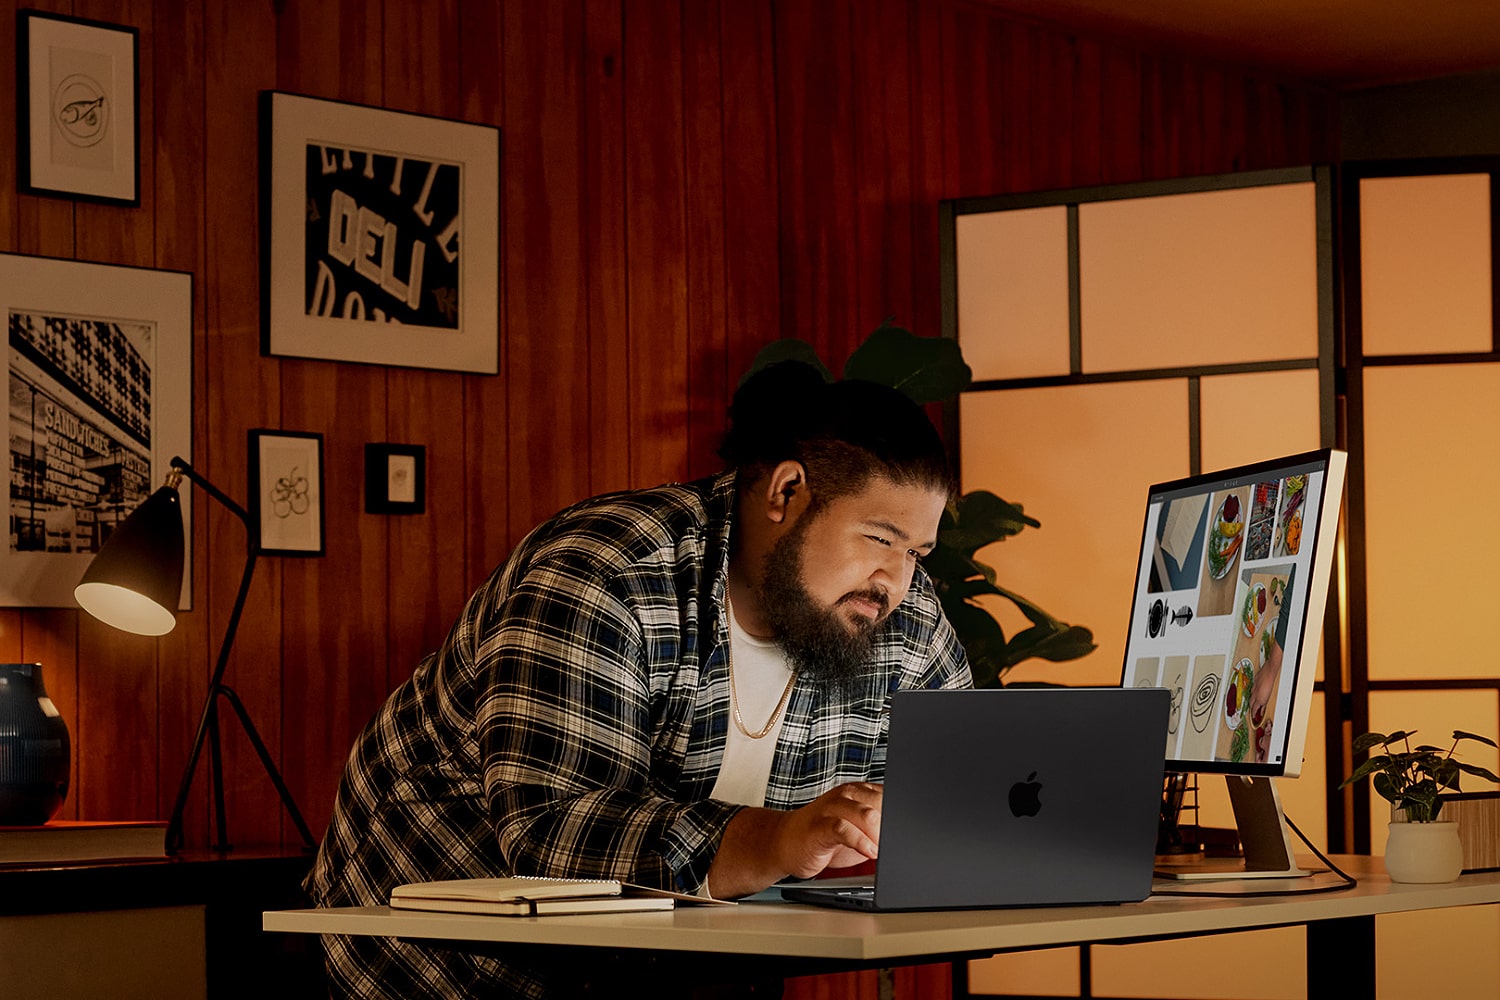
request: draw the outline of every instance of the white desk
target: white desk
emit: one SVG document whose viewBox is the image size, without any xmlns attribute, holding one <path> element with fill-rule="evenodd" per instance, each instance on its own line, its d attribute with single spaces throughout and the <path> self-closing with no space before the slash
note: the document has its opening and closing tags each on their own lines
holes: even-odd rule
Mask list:
<svg viewBox="0 0 1500 1000">
<path fill-rule="evenodd" d="M 1085 943 L 1104 943 L 1306 924 L 1309 935 L 1309 995 L 1374 996 L 1374 917 L 1381 913 L 1500 903 L 1500 873 L 1467 875 L 1450 884 L 1432 886 L 1391 884 L 1379 860 L 1348 856 L 1333 860 L 1361 882 L 1353 889 L 1318 894 L 1234 899 L 1155 896 L 1141 903 L 1113 906 L 870 914 L 781 903 L 747 903 L 734 907 L 683 907 L 664 912 L 510 918 L 391 910 L 385 906 L 265 912 L 263 929 L 278 932 L 376 935 L 493 944 L 518 944 L 791 958 L 788 974 L 946 961 L 1006 951 Z"/>
</svg>

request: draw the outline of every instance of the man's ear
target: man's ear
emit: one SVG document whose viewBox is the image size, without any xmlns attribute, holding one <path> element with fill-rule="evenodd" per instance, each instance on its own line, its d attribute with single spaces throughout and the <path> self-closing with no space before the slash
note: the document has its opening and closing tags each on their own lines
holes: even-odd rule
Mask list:
<svg viewBox="0 0 1500 1000">
<path fill-rule="evenodd" d="M 805 499 L 807 494 L 806 470 L 800 462 L 788 460 L 778 464 L 767 479 L 764 497 L 768 519 L 779 523 L 785 521 L 794 502 Z"/>
</svg>

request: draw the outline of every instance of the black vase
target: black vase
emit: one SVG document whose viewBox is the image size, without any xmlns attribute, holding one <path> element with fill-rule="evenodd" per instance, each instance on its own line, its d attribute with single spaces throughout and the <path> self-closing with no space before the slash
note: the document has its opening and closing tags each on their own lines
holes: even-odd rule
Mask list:
<svg viewBox="0 0 1500 1000">
<path fill-rule="evenodd" d="M 45 691 L 40 663 L 4 663 L 0 665 L 0 825 L 39 825 L 47 822 L 64 803 L 70 784 L 70 740 L 67 726 Z"/>
</svg>

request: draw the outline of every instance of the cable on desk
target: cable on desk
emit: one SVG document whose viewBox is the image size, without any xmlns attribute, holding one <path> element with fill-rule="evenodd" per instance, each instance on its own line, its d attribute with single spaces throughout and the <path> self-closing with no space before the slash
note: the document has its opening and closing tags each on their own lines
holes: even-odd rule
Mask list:
<svg viewBox="0 0 1500 1000">
<path fill-rule="evenodd" d="M 1348 890 L 1356 886 L 1359 882 L 1341 869 L 1320 851 L 1295 824 L 1290 817 L 1283 814 L 1286 824 L 1318 859 L 1342 880 L 1339 884 L 1307 889 L 1240 891 L 1180 890 L 1175 888 L 1161 895 L 1228 898 L 1246 898 L 1305 895 Z"/>
</svg>

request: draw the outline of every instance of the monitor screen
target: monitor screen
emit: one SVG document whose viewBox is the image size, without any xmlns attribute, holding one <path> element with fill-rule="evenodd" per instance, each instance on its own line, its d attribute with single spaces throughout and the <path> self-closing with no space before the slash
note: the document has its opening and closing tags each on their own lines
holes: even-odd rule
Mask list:
<svg viewBox="0 0 1500 1000">
<path fill-rule="evenodd" d="M 1317 669 L 1328 586 L 1335 561 L 1337 527 L 1345 476 L 1345 453 L 1325 450 L 1154 485 L 1149 493 L 1125 657 L 1123 686 L 1168 687 L 1172 696 L 1166 750 L 1168 770 L 1294 777 L 1300 772 L 1313 682 Z"/>
</svg>

